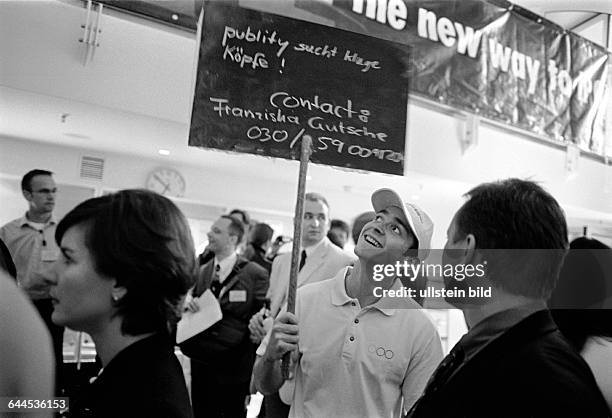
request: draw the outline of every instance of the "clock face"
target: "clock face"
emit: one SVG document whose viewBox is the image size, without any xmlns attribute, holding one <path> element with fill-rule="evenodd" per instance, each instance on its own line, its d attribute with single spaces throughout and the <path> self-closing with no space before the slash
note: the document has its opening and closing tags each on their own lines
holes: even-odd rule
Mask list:
<svg viewBox="0 0 612 418">
<path fill-rule="evenodd" d="M 150 190 L 154 191 L 162 195 L 172 197 L 183 197 L 185 192 L 186 184 L 181 174 L 176 170 L 168 168 L 160 168 L 151 172 L 147 180 L 146 187 Z"/>
</svg>

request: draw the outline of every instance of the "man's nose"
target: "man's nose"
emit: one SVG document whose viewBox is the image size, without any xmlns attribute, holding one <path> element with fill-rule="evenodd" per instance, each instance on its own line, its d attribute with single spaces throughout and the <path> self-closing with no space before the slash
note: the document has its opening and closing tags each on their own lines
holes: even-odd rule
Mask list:
<svg viewBox="0 0 612 418">
<path fill-rule="evenodd" d="M 384 229 L 380 224 L 376 224 L 373 229 L 379 234 L 382 235 L 384 235 Z"/>
</svg>

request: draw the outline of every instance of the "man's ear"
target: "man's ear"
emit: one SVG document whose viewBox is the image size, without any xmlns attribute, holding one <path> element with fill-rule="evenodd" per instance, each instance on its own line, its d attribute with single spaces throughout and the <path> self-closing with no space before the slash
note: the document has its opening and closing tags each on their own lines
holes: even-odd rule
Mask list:
<svg viewBox="0 0 612 418">
<path fill-rule="evenodd" d="M 22 193 L 24 197 L 28 202 L 32 200 L 33 196 L 32 192 L 31 192 L 27 190 L 23 190 L 22 188 Z"/>
<path fill-rule="evenodd" d="M 476 239 L 473 234 L 467 234 L 465 238 L 464 238 L 466 245 L 463 251 L 463 259 L 464 257 L 463 264 L 473 264 L 476 260 L 477 255 Z"/>
</svg>

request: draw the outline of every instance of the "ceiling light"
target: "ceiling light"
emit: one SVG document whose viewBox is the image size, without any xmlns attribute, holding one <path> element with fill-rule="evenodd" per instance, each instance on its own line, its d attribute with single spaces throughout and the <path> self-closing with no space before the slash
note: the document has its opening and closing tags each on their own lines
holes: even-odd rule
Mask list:
<svg viewBox="0 0 612 418">
<path fill-rule="evenodd" d="M 167 156 L 170 155 L 170 151 L 166 149 L 159 149 L 158 152 L 161 155 Z"/>
<path fill-rule="evenodd" d="M 70 132 L 65 132 L 64 135 L 72 138 L 79 139 L 85 139 L 83 140 L 91 139 L 91 137 L 87 135 L 78 133 Z"/>
</svg>

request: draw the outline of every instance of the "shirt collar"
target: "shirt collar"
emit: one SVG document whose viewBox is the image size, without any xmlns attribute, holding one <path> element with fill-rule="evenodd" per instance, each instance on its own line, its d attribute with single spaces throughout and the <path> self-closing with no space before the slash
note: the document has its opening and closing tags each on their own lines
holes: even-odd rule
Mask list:
<svg viewBox="0 0 612 418">
<path fill-rule="evenodd" d="M 349 297 L 346 291 L 345 282 L 347 276 L 352 267 L 347 266 L 338 272 L 333 278 L 334 284 L 332 288 L 331 297 L 332 304 L 336 306 L 341 306 L 348 303 L 352 301 L 353 299 Z"/>
<path fill-rule="evenodd" d="M 342 306 L 355 300 L 349 296 L 346 291 L 346 277 L 353 268 L 351 266 L 347 266 L 338 272 L 333 279 L 334 283 L 331 294 L 331 303 L 336 306 Z M 391 316 L 395 314 L 396 310 L 395 308 L 388 308 L 394 301 L 387 301 L 388 298 L 383 297 L 373 304 L 365 307 L 379 310 L 382 313 L 387 316 Z M 399 279 L 396 279 L 390 289 L 399 290 L 402 285 Z"/>
<path fill-rule="evenodd" d="M 325 241 L 326 237 L 325 236 L 322 240 L 315 244 L 311 246 L 305 247 L 303 247 L 303 250 L 306 251 L 306 256 L 308 257 L 312 256 L 312 255 L 318 248 L 322 246 L 324 241 Z"/>
<path fill-rule="evenodd" d="M 222 260 L 218 260 L 216 256 L 214 257 L 215 266 L 218 265 L 220 266 L 219 271 L 219 276 L 221 280 L 225 279 L 235 264 L 237 260 L 237 253 L 233 252 L 232 254 Z"/>
<path fill-rule="evenodd" d="M 398 303 L 402 303 L 403 299 L 399 302 L 396 298 L 383 297 L 370 306 L 378 310 L 387 316 L 391 316 L 395 314 L 397 308 L 392 308 L 389 306 L 397 306 Z M 402 289 L 402 284 L 400 280 L 396 278 L 393 283 L 389 290 L 393 290 L 398 291 Z"/>
<path fill-rule="evenodd" d="M 537 301 L 513 308 L 498 312 L 486 318 L 479 322 L 470 329 L 468 333 L 463 336 L 459 342 L 464 350 L 467 358 L 472 356 L 490 342 L 521 321 L 536 312 L 547 308 L 543 302 Z"/>
<path fill-rule="evenodd" d="M 31 222 L 33 221 L 28 220 L 26 214 L 24 214 L 20 219 L 19 223 L 21 227 L 26 226 L 31 226 Z M 45 223 L 45 227 L 56 224 L 56 221 L 52 214 L 51 219 Z"/>
</svg>

